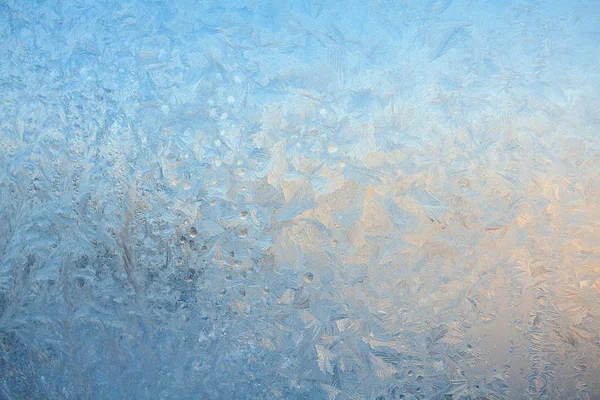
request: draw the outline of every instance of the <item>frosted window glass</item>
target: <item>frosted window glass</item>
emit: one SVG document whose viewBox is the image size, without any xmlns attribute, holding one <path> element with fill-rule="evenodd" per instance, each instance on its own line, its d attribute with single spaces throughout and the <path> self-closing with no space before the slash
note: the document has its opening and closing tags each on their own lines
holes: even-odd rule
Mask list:
<svg viewBox="0 0 600 400">
<path fill-rule="evenodd" d="M 597 0 L 516 1 L 496 0 L 232 1 L 0 0 L 0 398 L 5 399 L 599 399 L 600 395 L 600 6 Z"/>
</svg>

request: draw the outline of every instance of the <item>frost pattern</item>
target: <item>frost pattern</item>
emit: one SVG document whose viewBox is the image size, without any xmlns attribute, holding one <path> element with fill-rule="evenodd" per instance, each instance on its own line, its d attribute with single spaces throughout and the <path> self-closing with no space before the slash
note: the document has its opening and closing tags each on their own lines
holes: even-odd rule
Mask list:
<svg viewBox="0 0 600 400">
<path fill-rule="evenodd" d="M 0 397 L 9 399 L 160 398 L 434 399 L 443 398 L 598 398 L 600 394 L 600 68 L 600 7 L 596 1 L 508 1 L 430 0 L 197 2 L 49 0 L 32 1 L 0 0 L 0 297 Z"/>
</svg>

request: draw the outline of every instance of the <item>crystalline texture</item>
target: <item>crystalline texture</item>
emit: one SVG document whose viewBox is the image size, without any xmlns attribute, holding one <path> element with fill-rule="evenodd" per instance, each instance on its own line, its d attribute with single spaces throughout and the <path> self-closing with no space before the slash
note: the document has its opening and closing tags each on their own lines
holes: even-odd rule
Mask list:
<svg viewBox="0 0 600 400">
<path fill-rule="evenodd" d="M 599 5 L 594 1 L 471 2 L 462 0 L 319 2 L 304 1 L 218 2 L 0 0 L 0 236 L 0 399 L 151 398 L 429 399 L 444 398 L 598 398 L 600 394 L 600 181 L 598 30 Z"/>
</svg>

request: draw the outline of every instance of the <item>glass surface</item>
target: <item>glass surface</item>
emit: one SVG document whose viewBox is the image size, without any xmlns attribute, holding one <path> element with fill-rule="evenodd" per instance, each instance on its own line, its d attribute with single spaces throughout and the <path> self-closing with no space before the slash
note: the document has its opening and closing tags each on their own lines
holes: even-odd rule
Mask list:
<svg viewBox="0 0 600 400">
<path fill-rule="evenodd" d="M 0 399 L 600 399 L 600 3 L 596 0 L 516 1 L 492 0 L 234 1 L 0 0 Z"/>
</svg>

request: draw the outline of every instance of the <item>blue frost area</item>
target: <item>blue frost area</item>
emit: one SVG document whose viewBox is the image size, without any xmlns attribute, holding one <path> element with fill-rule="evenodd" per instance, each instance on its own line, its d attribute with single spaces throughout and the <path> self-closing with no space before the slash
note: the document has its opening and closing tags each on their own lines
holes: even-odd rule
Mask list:
<svg viewBox="0 0 600 400">
<path fill-rule="evenodd" d="M 0 0 L 0 399 L 476 399 L 599 399 L 600 393 L 600 4 L 597 0 L 517 1 L 430 0 L 314 1 L 232 1 Z"/>
</svg>

